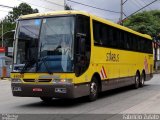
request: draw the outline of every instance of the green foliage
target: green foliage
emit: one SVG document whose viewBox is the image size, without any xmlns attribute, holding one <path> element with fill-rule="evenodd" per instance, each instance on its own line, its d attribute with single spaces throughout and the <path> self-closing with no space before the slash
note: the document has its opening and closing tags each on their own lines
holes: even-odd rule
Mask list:
<svg viewBox="0 0 160 120">
<path fill-rule="evenodd" d="M 142 33 L 144 34 L 148 34 L 152 36 L 157 36 L 160 32 L 160 10 L 153 10 L 151 11 L 146 11 L 139 13 L 136 14 L 130 17 L 126 20 L 124 22 L 124 26 L 128 27 L 132 29 Z"/>
<path fill-rule="evenodd" d="M 10 11 L 8 17 L 7 15 L 7 20 L 10 22 L 15 22 L 15 20 L 17 20 L 19 16 L 29 14 L 36 13 L 39 11 L 36 9 L 32 9 L 31 6 L 25 3 L 21 3 L 18 7 L 14 7 L 12 11 Z"/>
<path fill-rule="evenodd" d="M 71 6 L 69 6 L 66 4 L 65 6 L 65 10 L 72 10 Z"/>
<path fill-rule="evenodd" d="M 18 7 L 14 7 L 8 14 L 5 18 L 5 19 L 0 22 L 0 39 L 1 39 L 2 33 L 2 22 L 3 24 L 3 33 L 5 33 L 15 29 L 16 25 L 16 22 L 15 22 L 19 17 L 19 16 L 28 14 L 37 13 L 38 13 L 38 9 L 32 9 L 31 6 L 25 3 L 21 3 Z M 4 34 L 4 40 L 5 38 L 6 34 L 5 36 Z M 0 45 L 1 43 L 1 42 L 0 40 Z"/>
</svg>

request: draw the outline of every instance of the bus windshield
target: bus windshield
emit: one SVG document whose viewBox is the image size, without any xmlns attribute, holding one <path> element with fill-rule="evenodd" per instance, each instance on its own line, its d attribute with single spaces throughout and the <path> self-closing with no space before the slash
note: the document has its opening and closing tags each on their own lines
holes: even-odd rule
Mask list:
<svg viewBox="0 0 160 120">
<path fill-rule="evenodd" d="M 55 17 L 51 18 L 36 19 L 28 20 L 23 20 L 19 21 L 17 31 L 16 37 L 15 54 L 16 58 L 14 60 L 14 71 L 21 72 L 50 72 L 48 73 L 57 72 L 72 72 L 73 70 L 73 53 L 74 47 L 73 49 L 74 31 L 74 17 Z"/>
</svg>

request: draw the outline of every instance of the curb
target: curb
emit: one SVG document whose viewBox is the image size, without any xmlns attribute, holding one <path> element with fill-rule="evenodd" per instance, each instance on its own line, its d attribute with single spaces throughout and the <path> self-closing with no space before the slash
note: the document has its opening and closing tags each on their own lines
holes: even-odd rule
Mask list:
<svg viewBox="0 0 160 120">
<path fill-rule="evenodd" d="M 160 74 L 160 71 L 156 71 L 152 74 Z"/>
<path fill-rule="evenodd" d="M 6 80 L 10 81 L 10 78 L 0 78 L 0 82 L 2 80 Z"/>
</svg>

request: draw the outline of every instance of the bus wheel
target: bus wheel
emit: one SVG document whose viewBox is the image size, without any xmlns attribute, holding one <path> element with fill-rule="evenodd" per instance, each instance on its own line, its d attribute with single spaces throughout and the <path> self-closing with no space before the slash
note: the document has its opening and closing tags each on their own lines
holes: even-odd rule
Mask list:
<svg viewBox="0 0 160 120">
<path fill-rule="evenodd" d="M 138 73 L 136 73 L 135 77 L 135 81 L 134 88 L 137 89 L 139 88 L 140 81 L 140 77 Z"/>
<path fill-rule="evenodd" d="M 145 76 L 144 71 L 141 76 L 140 83 L 140 87 L 143 87 L 144 86 Z"/>
<path fill-rule="evenodd" d="M 93 76 L 91 83 L 90 84 L 90 88 L 89 101 L 95 101 L 97 99 L 98 95 L 98 90 L 99 88 L 97 79 L 94 77 Z"/>
<path fill-rule="evenodd" d="M 42 101 L 47 103 L 52 101 L 52 97 L 40 97 L 40 98 Z"/>
</svg>

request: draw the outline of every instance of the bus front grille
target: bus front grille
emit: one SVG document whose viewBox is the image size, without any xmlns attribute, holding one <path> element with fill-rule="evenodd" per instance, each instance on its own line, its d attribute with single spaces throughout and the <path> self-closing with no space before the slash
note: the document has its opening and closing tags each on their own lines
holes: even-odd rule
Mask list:
<svg viewBox="0 0 160 120">
<path fill-rule="evenodd" d="M 24 82 L 34 82 L 36 80 L 34 79 L 23 79 Z"/>
<path fill-rule="evenodd" d="M 37 82 L 35 83 L 40 82 L 51 82 L 53 80 L 51 79 L 23 79 L 24 82 Z"/>
<path fill-rule="evenodd" d="M 38 82 L 51 82 L 53 80 L 51 79 L 38 79 Z"/>
</svg>

